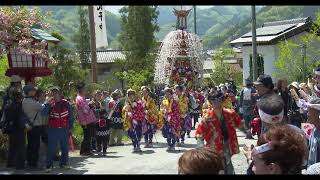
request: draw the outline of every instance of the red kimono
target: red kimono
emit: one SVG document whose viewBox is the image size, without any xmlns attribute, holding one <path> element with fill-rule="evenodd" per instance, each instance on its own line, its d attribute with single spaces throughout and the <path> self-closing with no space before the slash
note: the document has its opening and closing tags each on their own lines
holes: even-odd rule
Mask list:
<svg viewBox="0 0 320 180">
<path fill-rule="evenodd" d="M 206 146 L 210 146 L 214 148 L 217 152 L 222 153 L 223 153 L 223 142 L 224 144 L 221 125 L 220 121 L 216 116 L 213 110 L 212 109 L 208 109 L 207 113 L 203 116 L 207 119 L 201 122 L 198 126 L 196 130 L 196 136 L 200 136 L 200 137 L 204 138 L 205 142 L 206 142 Z M 239 147 L 236 132 L 236 128 L 240 127 L 241 122 L 241 118 L 240 117 L 234 110 L 230 109 L 223 109 L 223 113 L 227 128 L 229 140 L 229 146 L 231 154 L 232 155 L 239 153 Z"/>
</svg>

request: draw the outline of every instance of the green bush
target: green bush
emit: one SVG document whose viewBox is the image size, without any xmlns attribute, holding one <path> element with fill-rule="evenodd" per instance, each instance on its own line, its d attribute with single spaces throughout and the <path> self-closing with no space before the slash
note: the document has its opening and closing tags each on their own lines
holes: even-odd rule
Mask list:
<svg viewBox="0 0 320 180">
<path fill-rule="evenodd" d="M 4 160 L 7 159 L 8 147 L 8 136 L 2 133 L 0 133 L 0 160 Z"/>
</svg>

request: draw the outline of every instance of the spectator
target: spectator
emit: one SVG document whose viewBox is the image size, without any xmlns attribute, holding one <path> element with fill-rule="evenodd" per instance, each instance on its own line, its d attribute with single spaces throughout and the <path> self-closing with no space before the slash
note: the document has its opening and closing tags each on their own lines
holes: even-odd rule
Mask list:
<svg viewBox="0 0 320 180">
<path fill-rule="evenodd" d="M 299 83 L 297 82 L 292 82 L 289 86 L 290 97 L 289 101 L 288 118 L 288 123 L 296 126 L 300 128 L 301 127 L 301 123 L 303 120 L 303 116 L 301 111 L 297 104 L 298 103 L 298 99 L 294 99 L 300 97 L 299 88 Z M 294 92 L 297 96 L 297 97 L 294 96 Z"/>
<path fill-rule="evenodd" d="M 253 139 L 250 129 L 251 120 L 253 119 L 255 102 L 254 93 L 256 93 L 255 89 L 252 86 L 252 81 L 246 78 L 245 83 L 246 86 L 241 90 L 240 95 L 240 111 L 243 115 L 243 116 L 245 123 L 245 130 L 247 131 L 247 135 L 246 138 L 249 139 Z"/>
<path fill-rule="evenodd" d="M 257 102 L 258 101 L 264 98 L 269 94 L 275 94 L 274 89 L 274 85 L 271 76 L 267 75 L 260 75 L 254 83 L 253 83 L 257 92 L 258 98 Z M 266 130 L 263 124 L 261 126 L 261 132 L 266 132 Z"/>
<path fill-rule="evenodd" d="M 320 121 L 319 117 L 320 113 L 320 99 L 318 98 L 316 99 L 315 99 L 310 102 L 308 110 L 309 122 L 315 126 L 312 131 L 309 143 L 309 149 L 308 167 L 316 163 L 320 162 Z"/>
<path fill-rule="evenodd" d="M 45 166 L 46 159 L 48 140 L 47 132 L 48 120 L 48 116 L 41 113 L 37 115 L 39 116 L 39 117 L 40 131 L 40 140 L 41 138 L 39 154 L 40 158 L 40 166 L 46 167 Z M 46 104 L 46 94 L 42 89 L 38 88 L 36 92 L 35 99 L 37 101 L 41 103 L 42 104 Z"/>
<path fill-rule="evenodd" d="M 7 167 L 9 168 L 13 167 L 17 169 L 25 169 L 26 143 L 26 131 L 29 131 L 31 127 L 29 123 L 30 123 L 27 117 L 24 113 L 22 107 L 22 94 L 20 89 L 16 88 L 12 88 L 8 91 L 8 95 L 11 97 L 4 109 L 4 113 L 6 120 L 12 122 L 12 126 L 8 130 L 9 140 L 9 147 L 8 152 Z"/>
<path fill-rule="evenodd" d="M 47 157 L 46 172 L 50 172 L 53 167 L 53 161 L 56 155 L 57 145 L 60 144 L 61 152 L 60 167 L 65 169 L 69 169 L 71 167 L 68 165 L 69 141 L 69 136 L 72 132 L 74 120 L 73 112 L 71 106 L 67 100 L 62 99 L 62 95 L 61 91 L 59 87 L 53 87 L 51 91 L 52 91 L 53 99 L 49 100 L 49 104 L 46 109 L 49 116 L 48 123 L 48 152 Z"/>
<path fill-rule="evenodd" d="M 32 85 L 25 85 L 23 89 L 24 92 L 26 96 L 23 100 L 22 103 L 22 107 L 24 112 L 25 112 L 32 124 L 32 128 L 27 134 L 28 143 L 27 148 L 27 164 L 30 169 L 36 169 L 38 166 L 39 157 L 40 139 L 42 129 L 46 122 L 42 119 L 41 115 L 41 111 L 43 110 L 45 106 L 36 100 L 33 98 L 35 98 L 36 90 Z"/>
<path fill-rule="evenodd" d="M 290 100 L 290 94 L 288 88 L 288 83 L 286 79 L 282 79 L 278 80 L 277 86 L 279 97 L 280 95 L 284 103 L 284 118 L 283 120 L 287 122 L 288 118 L 287 113 L 288 115 L 288 108 Z"/>
<path fill-rule="evenodd" d="M 223 158 L 211 148 L 207 147 L 203 147 L 201 148 L 189 150 L 183 153 L 183 155 L 179 158 L 178 165 L 178 173 L 181 174 L 185 175 L 200 174 L 224 174 L 224 171 Z"/>
<path fill-rule="evenodd" d="M 93 110 L 89 107 L 88 103 L 85 98 L 86 96 L 86 91 L 85 86 L 84 84 L 80 84 L 79 86 L 78 84 L 78 94 L 76 98 L 76 103 L 78 119 L 79 123 L 82 127 L 84 136 L 83 138 L 83 142 L 81 144 L 80 155 L 86 156 L 94 155 L 91 151 L 91 143 L 92 139 L 95 135 L 95 127 L 96 119 Z"/>
<path fill-rule="evenodd" d="M 272 128 L 266 133 L 260 137 L 257 143 L 258 146 L 252 150 L 253 164 L 253 171 L 257 174 L 301 174 L 302 170 L 302 166 L 304 159 L 307 154 L 307 148 L 303 138 L 294 130 L 288 126 L 280 126 Z"/>
<path fill-rule="evenodd" d="M 269 75 L 260 75 L 257 80 L 253 83 L 256 88 L 257 94 L 261 97 L 259 98 L 263 98 L 263 96 L 267 94 L 274 93 L 273 88 L 274 90 L 274 85 L 272 79 Z"/>
<path fill-rule="evenodd" d="M 22 87 L 21 83 L 22 79 L 21 77 L 17 75 L 13 75 L 12 77 L 11 75 L 11 81 L 9 87 L 7 87 L 5 91 L 3 96 L 0 97 L 4 98 L 2 100 L 2 104 L 0 117 L 2 117 L 2 111 L 4 110 L 4 106 L 7 104 L 9 99 L 13 97 L 10 97 L 10 95 L 9 91 L 13 90 L 17 88 L 20 89 L 20 92 L 23 93 L 22 91 Z"/>
</svg>

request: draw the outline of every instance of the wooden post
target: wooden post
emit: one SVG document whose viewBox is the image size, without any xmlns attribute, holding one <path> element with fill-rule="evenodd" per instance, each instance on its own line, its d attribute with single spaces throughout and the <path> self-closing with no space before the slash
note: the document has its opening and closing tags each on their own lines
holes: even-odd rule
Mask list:
<svg viewBox="0 0 320 180">
<path fill-rule="evenodd" d="M 97 63 L 96 46 L 95 28 L 94 15 L 94 11 L 93 6 L 89 6 L 88 9 L 89 14 L 90 32 L 90 36 L 91 44 L 90 42 L 91 50 L 91 61 L 92 77 L 92 81 L 93 83 L 97 83 Z"/>
<path fill-rule="evenodd" d="M 255 7 L 253 4 L 252 9 L 252 46 L 253 50 L 252 55 L 253 74 L 253 81 L 255 81 L 256 80 L 258 75 L 257 68 L 257 55 L 256 38 L 256 18 Z"/>
</svg>

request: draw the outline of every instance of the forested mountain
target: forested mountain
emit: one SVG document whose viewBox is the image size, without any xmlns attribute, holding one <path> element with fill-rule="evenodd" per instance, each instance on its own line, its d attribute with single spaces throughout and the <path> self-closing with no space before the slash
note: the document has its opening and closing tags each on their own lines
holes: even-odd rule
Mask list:
<svg viewBox="0 0 320 180">
<path fill-rule="evenodd" d="M 213 7 L 206 9 L 197 8 L 197 33 L 203 40 L 204 49 L 213 49 L 222 46 L 229 46 L 229 42 L 234 39 L 239 37 L 251 29 L 251 6 L 213 6 Z M 74 33 L 79 26 L 79 16 L 77 12 L 77 6 L 36 6 L 43 12 L 50 12 L 50 16 L 46 19 L 51 25 L 50 31 L 57 31 L 66 37 L 69 47 L 74 47 L 74 44 L 72 40 Z M 257 27 L 260 27 L 264 22 L 289 19 L 308 16 L 315 17 L 315 13 L 320 7 L 320 6 L 259 6 L 256 8 L 257 14 Z M 173 12 L 173 8 L 180 9 L 182 6 L 158 6 L 159 14 L 157 22 L 161 30 L 154 35 L 161 41 L 164 38 L 166 34 L 175 29 L 176 18 Z M 106 14 L 106 19 L 108 39 L 110 47 L 115 48 L 118 46 L 117 35 L 121 31 L 120 24 L 120 16 L 107 11 Z M 188 17 L 188 29 L 190 32 L 194 32 L 194 16 L 192 10 Z"/>
</svg>

